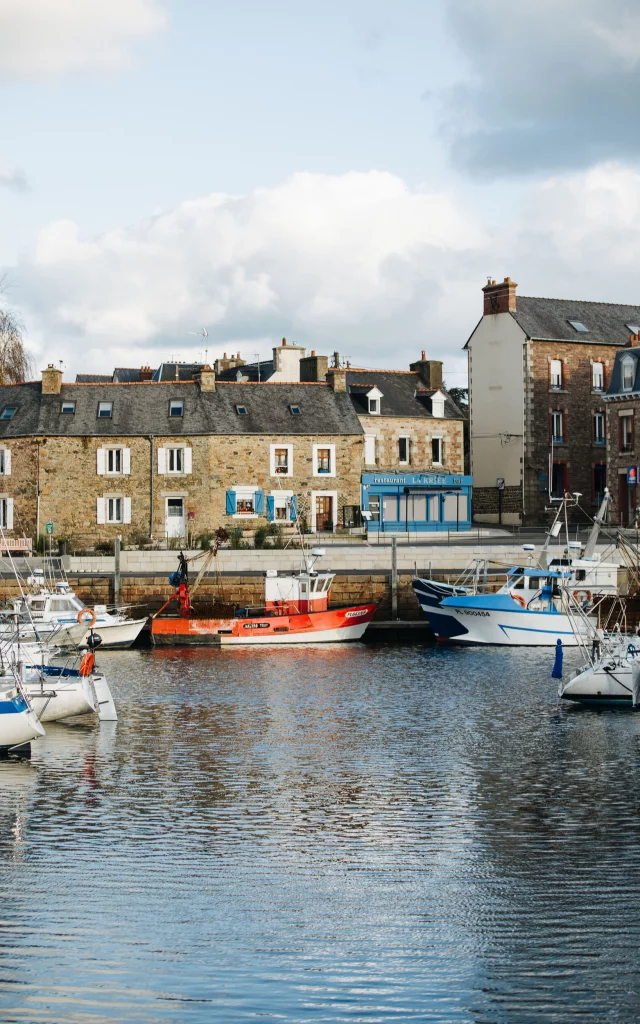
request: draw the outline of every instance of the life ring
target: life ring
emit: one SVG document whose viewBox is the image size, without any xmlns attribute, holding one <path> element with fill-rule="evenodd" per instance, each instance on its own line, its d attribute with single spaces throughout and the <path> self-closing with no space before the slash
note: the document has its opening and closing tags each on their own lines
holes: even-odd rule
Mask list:
<svg viewBox="0 0 640 1024">
<path fill-rule="evenodd" d="M 512 597 L 514 601 L 518 603 L 522 608 L 526 608 L 526 601 L 521 595 L 512 593 Z"/>
<path fill-rule="evenodd" d="M 592 594 L 590 590 L 586 589 L 582 589 L 573 591 L 573 596 L 576 601 L 581 604 L 587 603 L 591 603 L 592 599 Z"/>
<path fill-rule="evenodd" d="M 80 662 L 79 669 L 79 676 L 88 676 L 92 673 L 95 663 L 95 657 L 92 651 L 87 651 L 83 656 Z"/>
<path fill-rule="evenodd" d="M 91 620 L 89 624 L 90 629 L 96 622 L 96 614 L 92 608 L 84 608 L 78 613 L 77 617 L 77 621 L 81 623 L 85 622 L 84 617 L 87 613 L 91 616 Z"/>
</svg>

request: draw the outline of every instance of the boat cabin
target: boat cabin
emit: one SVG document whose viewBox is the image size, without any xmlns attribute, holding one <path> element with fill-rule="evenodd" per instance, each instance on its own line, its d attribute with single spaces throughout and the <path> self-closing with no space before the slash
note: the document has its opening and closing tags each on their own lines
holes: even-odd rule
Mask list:
<svg viewBox="0 0 640 1024">
<path fill-rule="evenodd" d="M 278 576 L 277 570 L 267 570 L 265 581 L 265 607 L 267 612 L 274 611 L 280 614 L 290 614 L 323 611 L 327 609 L 330 596 L 330 587 L 335 574 L 326 572 L 302 572 L 298 574 Z"/>
</svg>

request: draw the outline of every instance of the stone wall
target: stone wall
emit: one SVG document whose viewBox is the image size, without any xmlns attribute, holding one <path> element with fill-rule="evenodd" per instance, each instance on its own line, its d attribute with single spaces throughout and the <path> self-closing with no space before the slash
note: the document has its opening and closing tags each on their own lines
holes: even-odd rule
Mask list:
<svg viewBox="0 0 640 1024">
<path fill-rule="evenodd" d="M 640 401 L 626 396 L 622 401 L 607 402 L 607 482 L 612 498 L 609 510 L 609 520 L 614 525 L 633 525 L 635 521 L 634 511 L 640 500 L 640 493 L 637 486 L 627 485 L 627 472 L 630 467 L 640 468 Z M 631 451 L 620 452 L 620 429 L 619 424 L 620 416 L 626 413 L 633 413 L 633 447 Z"/>
<path fill-rule="evenodd" d="M 374 434 L 376 438 L 376 463 L 364 467 L 364 471 L 387 470 L 414 472 L 434 471 L 451 474 L 464 473 L 464 421 L 439 418 L 370 416 L 358 417 L 366 434 Z M 398 464 L 398 442 L 401 437 L 408 437 L 410 441 L 410 461 L 408 465 Z M 431 441 L 436 436 L 443 438 L 443 465 L 433 464 Z"/>
<path fill-rule="evenodd" d="M 498 523 L 500 518 L 499 513 L 499 493 L 496 487 L 482 487 L 473 489 L 473 514 L 475 522 Z M 522 489 L 517 486 L 506 486 L 502 494 L 502 524 L 519 524 L 522 517 Z"/>
<path fill-rule="evenodd" d="M 189 530 L 194 537 L 222 526 L 252 528 L 266 523 L 266 516 L 236 517 L 226 515 L 226 491 L 235 486 L 252 486 L 268 494 L 283 489 L 298 495 L 298 509 L 311 526 L 311 504 L 315 490 L 337 492 L 338 511 L 345 505 L 360 505 L 360 484 L 363 456 L 363 439 L 361 435 L 293 436 L 236 435 L 232 436 L 157 437 L 152 440 L 144 437 L 98 438 L 55 437 L 39 440 L 11 440 L 12 473 L 4 482 L 6 493 L 15 498 L 14 531 L 35 535 L 37 462 L 39 458 L 40 502 L 40 531 L 48 520 L 54 523 L 56 538 L 70 538 L 75 546 L 94 546 L 121 534 L 125 542 L 136 542 L 153 535 L 157 540 L 165 537 L 166 498 L 184 496 Z M 158 449 L 165 445 L 192 448 L 192 472 L 179 474 L 158 472 Z M 106 496 L 128 497 L 131 501 L 131 523 L 97 523 L 97 499 Z M 120 446 L 130 450 L 130 474 L 97 474 L 97 450 Z M 313 475 L 313 445 L 335 444 L 335 475 Z M 292 444 L 292 475 L 271 475 L 270 450 L 272 444 Z"/>
<path fill-rule="evenodd" d="M 604 387 L 608 387 L 617 349 L 608 345 L 596 345 L 585 342 L 563 343 L 535 341 L 528 344 L 527 368 L 529 377 L 525 405 L 525 447 L 524 468 L 526 524 L 546 522 L 545 507 L 548 503 L 548 478 L 551 443 L 551 412 L 563 411 L 564 440 L 561 445 L 554 445 L 554 461 L 567 466 L 567 488 L 582 493 L 581 503 L 591 515 L 597 508 L 593 488 L 593 469 L 598 464 L 606 463 L 606 446 L 595 444 L 593 438 L 593 414 L 605 411 L 603 394 L 592 390 L 592 362 L 604 363 Z M 560 391 L 550 388 L 549 364 L 551 359 L 560 359 L 563 364 L 563 386 Z"/>
</svg>

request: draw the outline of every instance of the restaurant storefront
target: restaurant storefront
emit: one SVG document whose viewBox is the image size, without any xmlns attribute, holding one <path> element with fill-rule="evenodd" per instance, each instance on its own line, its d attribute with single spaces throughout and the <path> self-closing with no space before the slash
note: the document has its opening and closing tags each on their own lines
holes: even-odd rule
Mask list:
<svg viewBox="0 0 640 1024">
<path fill-rule="evenodd" d="M 362 475 L 362 515 L 370 533 L 382 532 L 395 533 L 403 532 L 460 531 L 469 530 L 471 525 L 472 476 L 428 473 L 396 473 L 378 474 L 372 473 Z"/>
</svg>

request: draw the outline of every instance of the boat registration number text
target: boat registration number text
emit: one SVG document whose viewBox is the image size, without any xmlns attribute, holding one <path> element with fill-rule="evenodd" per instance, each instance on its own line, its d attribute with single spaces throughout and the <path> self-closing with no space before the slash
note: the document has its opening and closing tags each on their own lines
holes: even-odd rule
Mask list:
<svg viewBox="0 0 640 1024">
<path fill-rule="evenodd" d="M 366 608 L 361 610 L 351 611 L 345 613 L 345 618 L 351 618 L 360 617 L 368 613 Z"/>
<path fill-rule="evenodd" d="M 248 629 L 268 629 L 270 624 L 268 623 L 246 623 L 248 624 L 243 624 L 243 628 Z"/>
<path fill-rule="evenodd" d="M 484 610 L 456 609 L 457 613 L 461 615 L 465 615 L 485 617 L 489 617 L 489 612 Z"/>
</svg>

